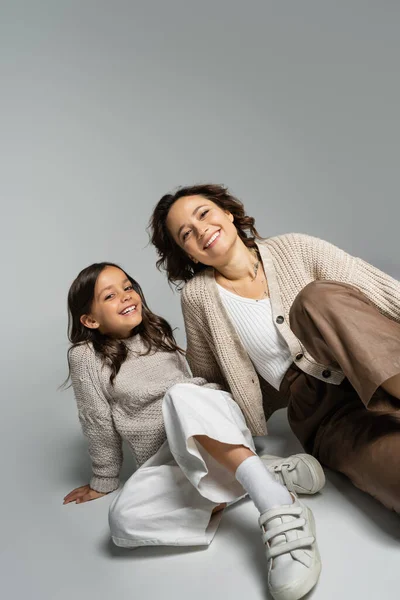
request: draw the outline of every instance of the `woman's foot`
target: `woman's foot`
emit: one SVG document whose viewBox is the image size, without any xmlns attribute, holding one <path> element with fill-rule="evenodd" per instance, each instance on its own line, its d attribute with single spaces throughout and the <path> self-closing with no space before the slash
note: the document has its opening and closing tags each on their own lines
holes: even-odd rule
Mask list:
<svg viewBox="0 0 400 600">
<path fill-rule="evenodd" d="M 314 494 L 320 491 L 325 485 L 325 476 L 322 467 L 316 458 L 307 454 L 298 454 L 283 458 L 265 454 L 260 456 L 260 458 L 270 472 L 274 475 L 275 479 L 287 488 L 288 490 L 297 494 Z"/>
<path fill-rule="evenodd" d="M 272 508 L 260 515 L 259 521 L 262 531 L 262 536 L 266 549 L 268 569 L 268 584 L 270 592 L 275 600 L 299 600 L 315 586 L 319 578 L 321 567 L 321 561 L 317 545 L 315 524 L 312 511 L 293 495 L 293 504 Z"/>
</svg>

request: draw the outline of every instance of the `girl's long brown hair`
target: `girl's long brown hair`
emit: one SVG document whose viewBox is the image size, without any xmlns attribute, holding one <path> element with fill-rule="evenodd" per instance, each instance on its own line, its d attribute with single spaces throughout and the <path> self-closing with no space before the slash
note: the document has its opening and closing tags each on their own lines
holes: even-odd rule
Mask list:
<svg viewBox="0 0 400 600">
<path fill-rule="evenodd" d="M 158 269 L 166 271 L 169 282 L 177 286 L 191 279 L 199 272 L 208 267 L 201 263 L 194 263 L 188 256 L 177 244 L 168 230 L 166 223 L 170 208 L 177 200 L 183 197 L 199 195 L 213 202 L 225 211 L 229 211 L 235 217 L 233 222 L 242 241 L 249 248 L 256 248 L 255 239 L 262 239 L 255 227 L 255 218 L 246 215 L 242 202 L 232 195 L 225 186 L 214 184 L 201 184 L 192 186 L 180 187 L 173 193 L 164 195 L 157 204 L 150 219 L 149 226 L 151 241 L 156 248 L 159 258 L 156 263 Z"/>
<path fill-rule="evenodd" d="M 95 284 L 101 272 L 107 267 L 115 267 L 123 271 L 142 301 L 142 322 L 132 330 L 131 335 L 140 335 L 146 347 L 146 354 L 158 350 L 184 353 L 176 344 L 171 326 L 166 320 L 155 314 L 149 309 L 142 290 L 138 283 L 116 264 L 107 262 L 93 263 L 81 271 L 72 284 L 68 294 L 68 337 L 71 343 L 68 353 L 69 379 L 70 375 L 70 365 L 69 354 L 74 347 L 83 343 L 91 343 L 94 349 L 111 368 L 110 382 L 113 382 L 128 354 L 128 349 L 123 340 L 115 339 L 103 334 L 97 329 L 90 329 L 84 326 L 80 320 L 81 316 L 90 313 L 94 297 Z"/>
</svg>

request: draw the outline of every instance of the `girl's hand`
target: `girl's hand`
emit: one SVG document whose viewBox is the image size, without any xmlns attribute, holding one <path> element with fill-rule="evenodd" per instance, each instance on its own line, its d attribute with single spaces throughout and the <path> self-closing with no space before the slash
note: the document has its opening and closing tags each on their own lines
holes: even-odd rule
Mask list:
<svg viewBox="0 0 400 600">
<path fill-rule="evenodd" d="M 85 485 L 75 489 L 65 496 L 63 504 L 66 504 L 75 501 L 76 504 L 93 500 L 102 497 L 106 495 L 106 493 L 101 493 L 91 489 L 89 485 Z"/>
</svg>

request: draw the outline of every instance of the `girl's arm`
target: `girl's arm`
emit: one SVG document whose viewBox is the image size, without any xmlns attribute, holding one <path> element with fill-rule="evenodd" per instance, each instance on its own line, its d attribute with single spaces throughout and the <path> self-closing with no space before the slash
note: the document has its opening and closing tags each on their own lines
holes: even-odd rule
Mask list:
<svg viewBox="0 0 400 600">
<path fill-rule="evenodd" d="M 71 378 L 78 409 L 79 419 L 84 433 L 88 440 L 88 448 L 91 459 L 93 475 L 90 482 L 90 488 L 101 493 L 107 493 L 119 488 L 119 475 L 123 459 L 121 438 L 114 426 L 110 406 L 108 401 L 101 389 L 99 374 L 99 360 L 91 348 L 86 345 L 75 347 L 70 354 Z"/>
</svg>

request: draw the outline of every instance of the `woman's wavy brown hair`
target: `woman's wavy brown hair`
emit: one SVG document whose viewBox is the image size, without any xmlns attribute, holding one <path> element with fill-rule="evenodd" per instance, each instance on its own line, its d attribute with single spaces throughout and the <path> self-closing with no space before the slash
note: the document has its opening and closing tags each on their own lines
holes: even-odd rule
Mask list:
<svg viewBox="0 0 400 600">
<path fill-rule="evenodd" d="M 155 314 L 149 309 L 140 285 L 122 269 L 117 264 L 106 262 L 92 264 L 81 271 L 70 287 L 68 295 L 68 337 L 71 344 L 68 353 L 69 379 L 71 373 L 69 355 L 72 349 L 76 346 L 83 343 L 91 343 L 94 349 L 111 368 L 110 382 L 113 382 L 128 354 L 128 349 L 123 340 L 119 340 L 103 334 L 97 329 L 89 329 L 80 322 L 81 315 L 90 314 L 93 301 L 96 282 L 101 272 L 107 267 L 115 267 L 123 271 L 142 301 L 142 322 L 132 329 L 131 336 L 139 334 L 144 342 L 146 349 L 145 355 L 152 351 L 183 352 L 177 345 L 174 338 L 172 328 L 166 320 Z"/>
<path fill-rule="evenodd" d="M 214 184 L 202 184 L 192 186 L 180 187 L 173 193 L 164 195 L 156 205 L 149 223 L 151 242 L 156 248 L 159 258 L 156 263 L 159 270 L 166 270 L 169 282 L 177 286 L 191 279 L 199 272 L 208 267 L 201 263 L 194 263 L 184 251 L 175 242 L 167 227 L 166 222 L 170 208 L 177 200 L 183 197 L 199 195 L 213 202 L 225 211 L 229 211 L 234 217 L 234 224 L 241 239 L 248 248 L 256 248 L 255 239 L 262 239 L 255 227 L 255 219 L 247 215 L 241 201 L 229 193 L 228 188 L 222 185 Z"/>
</svg>

